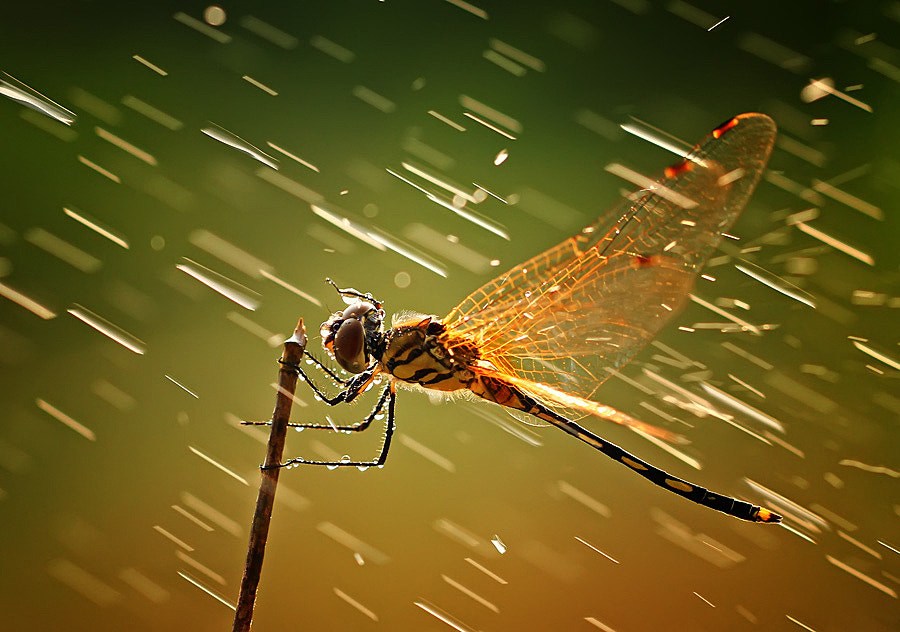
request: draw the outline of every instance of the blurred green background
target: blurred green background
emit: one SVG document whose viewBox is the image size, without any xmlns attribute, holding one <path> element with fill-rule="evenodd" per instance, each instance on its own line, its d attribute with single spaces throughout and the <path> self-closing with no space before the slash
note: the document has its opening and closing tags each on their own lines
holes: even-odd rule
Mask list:
<svg viewBox="0 0 900 632">
<path fill-rule="evenodd" d="M 282 473 L 255 617 L 256 630 L 446 630 L 448 626 L 416 603 L 451 616 L 465 630 L 896 630 L 900 624 L 900 523 L 897 340 L 900 143 L 900 3 L 647 1 L 523 3 L 371 0 L 293 3 L 202 3 L 34 2 L 5 6 L 0 25 L 0 69 L 78 116 L 70 127 L 6 98 L 0 101 L 2 196 L 0 207 L 0 273 L 4 296 L 28 296 L 56 316 L 46 320 L 10 300 L 0 302 L 2 421 L 0 428 L 0 627 L 11 630 L 230 629 L 232 610 L 196 586 L 235 603 L 266 435 L 237 427 L 236 419 L 265 419 L 271 410 L 280 343 L 302 315 L 320 353 L 317 327 L 340 303 L 323 278 L 376 294 L 388 310 L 443 314 L 493 274 L 559 242 L 612 205 L 628 185 L 603 170 L 612 161 L 654 175 L 675 157 L 619 128 L 637 119 L 693 143 L 720 122 L 741 111 L 762 111 L 776 118 L 781 133 L 765 179 L 708 271 L 695 294 L 767 330 L 762 336 L 719 328 L 731 322 L 693 303 L 601 393 L 609 404 L 688 436 L 699 472 L 634 433 L 597 422 L 591 427 L 660 467 L 724 493 L 785 509 L 748 480 L 792 501 L 785 529 L 741 523 L 661 491 L 556 430 L 522 427 L 496 408 L 400 393 L 394 449 L 382 471 L 297 469 Z M 447 193 L 405 169 L 406 162 L 473 193 L 477 184 L 497 195 L 466 207 L 509 232 L 507 241 L 426 198 L 387 169 L 436 194 Z M 290 434 L 286 456 L 374 455 L 380 438 L 375 429 L 360 436 Z M 364 242 L 312 212 L 309 200 L 403 245 L 431 267 Z M 188 259 L 222 276 L 257 305 L 248 311 L 176 269 Z M 812 294 L 815 310 L 777 293 L 734 268 L 743 259 Z M 84 307 L 138 339 L 147 351 L 136 355 L 69 314 Z M 836 250 L 790 223 L 790 215 L 809 210 L 807 224 L 870 255 L 874 266 Z M 278 161 L 277 170 L 200 132 L 224 128 Z M 783 434 L 709 396 L 706 382 L 783 424 Z M 689 396 L 648 377 L 649 370 L 711 405 L 767 443 L 716 417 L 684 409 Z M 493 108 L 514 141 L 465 116 L 477 103 Z M 802 98 L 810 80 L 824 78 L 853 100 Z M 325 413 L 301 385 L 295 419 L 320 420 Z M 125 239 L 127 249 L 72 219 L 73 211 Z M 370 404 L 326 412 L 337 421 L 355 421 Z"/>
</svg>

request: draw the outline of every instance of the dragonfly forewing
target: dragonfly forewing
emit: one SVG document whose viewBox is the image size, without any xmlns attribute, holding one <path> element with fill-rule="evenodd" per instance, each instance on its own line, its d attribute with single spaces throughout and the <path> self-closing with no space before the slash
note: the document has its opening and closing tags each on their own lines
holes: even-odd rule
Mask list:
<svg viewBox="0 0 900 632">
<path fill-rule="evenodd" d="M 613 215 L 620 218 L 611 229 L 603 230 L 597 223 L 482 286 L 451 311 L 443 321 L 450 331 L 476 344 L 485 360 L 516 377 L 549 385 L 590 400 L 600 384 L 636 354 L 685 303 L 698 272 L 740 212 L 758 182 L 774 141 L 775 124 L 762 114 L 741 115 L 706 138 L 686 160 L 668 169 L 652 189 L 641 191 L 622 201 Z"/>
</svg>

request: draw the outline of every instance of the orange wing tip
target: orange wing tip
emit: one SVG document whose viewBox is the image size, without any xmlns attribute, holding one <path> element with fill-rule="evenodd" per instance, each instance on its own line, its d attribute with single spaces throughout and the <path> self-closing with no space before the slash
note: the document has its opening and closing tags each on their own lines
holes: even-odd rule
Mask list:
<svg viewBox="0 0 900 632">
<path fill-rule="evenodd" d="M 712 133 L 712 136 L 717 139 L 724 135 L 727 131 L 733 128 L 739 124 L 739 118 L 735 117 L 714 129 Z"/>
<path fill-rule="evenodd" d="M 755 520 L 756 522 L 767 523 L 781 523 L 783 519 L 782 516 L 767 509 L 760 507 L 756 510 Z"/>
<path fill-rule="evenodd" d="M 685 160 L 668 167 L 663 171 L 666 178 L 673 178 L 693 169 L 693 163 L 687 160 Z"/>
</svg>

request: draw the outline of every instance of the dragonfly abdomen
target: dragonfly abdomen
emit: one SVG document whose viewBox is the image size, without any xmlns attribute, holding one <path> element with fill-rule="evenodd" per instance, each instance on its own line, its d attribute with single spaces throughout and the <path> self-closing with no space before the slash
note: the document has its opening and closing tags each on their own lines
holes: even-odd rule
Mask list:
<svg viewBox="0 0 900 632">
<path fill-rule="evenodd" d="M 513 384 L 496 377 L 481 375 L 468 387 L 472 392 L 490 401 L 523 411 L 549 422 L 613 459 L 621 463 L 653 483 L 692 501 L 710 508 L 747 521 L 775 523 L 780 522 L 782 517 L 767 509 L 717 493 L 674 476 L 644 461 L 613 443 L 607 441 L 575 422 L 549 409 Z"/>
<path fill-rule="evenodd" d="M 469 384 L 467 388 L 473 393 L 486 400 L 542 418 L 542 413 L 547 409 L 538 404 L 534 399 L 524 393 L 518 388 L 502 379 L 484 375 L 480 375 Z"/>
</svg>

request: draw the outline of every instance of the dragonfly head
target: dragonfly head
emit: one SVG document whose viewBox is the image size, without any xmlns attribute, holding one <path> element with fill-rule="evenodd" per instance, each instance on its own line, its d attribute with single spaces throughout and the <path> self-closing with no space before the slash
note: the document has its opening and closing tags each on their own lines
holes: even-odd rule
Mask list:
<svg viewBox="0 0 900 632">
<path fill-rule="evenodd" d="M 385 315 L 380 303 L 371 296 L 348 290 L 339 290 L 342 297 L 354 299 L 342 312 L 335 312 L 321 325 L 320 332 L 325 349 L 333 356 L 338 365 L 347 371 L 356 374 L 361 373 L 367 369 L 374 353 L 381 345 L 384 335 L 383 323 Z"/>
</svg>

